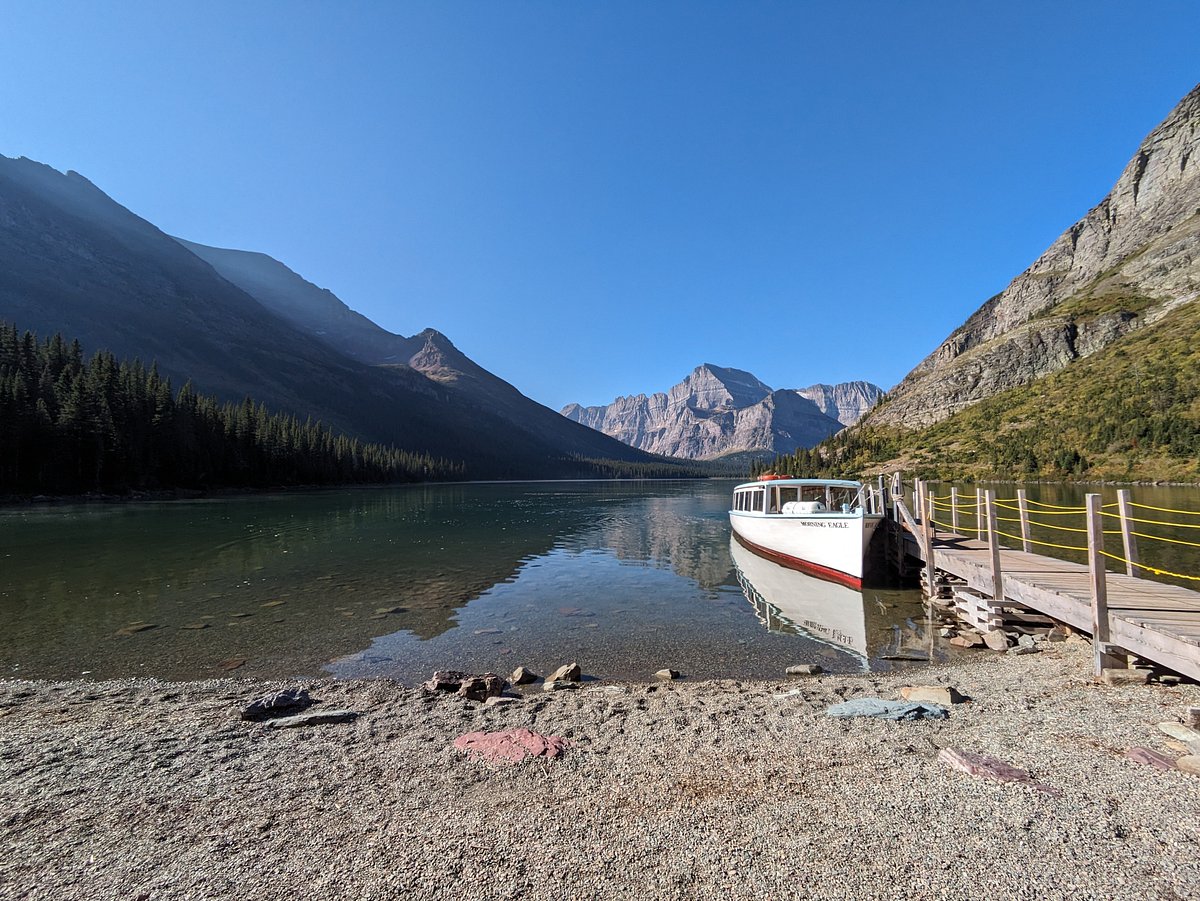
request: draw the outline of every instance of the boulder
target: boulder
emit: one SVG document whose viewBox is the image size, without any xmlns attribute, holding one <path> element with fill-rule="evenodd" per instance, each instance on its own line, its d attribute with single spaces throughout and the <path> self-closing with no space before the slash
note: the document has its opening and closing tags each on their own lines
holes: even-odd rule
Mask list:
<svg viewBox="0 0 1200 901">
<path fill-rule="evenodd" d="M 1200 776 L 1200 755 L 1188 755 L 1179 758 L 1175 763 L 1176 768 L 1182 772 L 1192 775 Z"/>
<path fill-rule="evenodd" d="M 560 757 L 571 743 L 562 737 L 541 735 L 523 727 L 493 732 L 473 732 L 462 735 L 454 740 L 453 747 L 473 758 L 493 762 L 515 764 L 531 757 L 554 759 Z"/>
<path fill-rule="evenodd" d="M 257 698 L 245 707 L 241 714 L 241 719 L 249 721 L 258 721 L 297 713 L 311 706 L 312 701 L 307 690 L 299 687 L 292 687 L 279 690 Z"/>
<path fill-rule="evenodd" d="M 960 634 L 948 640 L 949 645 L 960 648 L 970 648 L 982 645 L 982 640 L 975 636 L 968 636 Z"/>
<path fill-rule="evenodd" d="M 996 651 L 1006 651 L 1010 646 L 1010 640 L 1007 634 L 999 630 L 994 630 L 986 633 L 983 637 L 984 644 L 989 648 Z"/>
<path fill-rule="evenodd" d="M 348 709 L 341 709 L 337 710 L 323 710 L 311 711 L 292 716 L 266 720 L 264 726 L 275 729 L 300 727 L 325 724 L 347 723 L 357 718 L 358 713 Z"/>
<path fill-rule="evenodd" d="M 803 676 L 820 675 L 823 671 L 822 666 L 815 664 L 798 664 L 796 665 L 788 666 L 785 671 L 787 675 Z"/>
<path fill-rule="evenodd" d="M 514 685 L 524 685 L 535 681 L 539 676 L 522 666 L 518 666 L 512 673 L 509 678 L 509 682 Z"/>
<path fill-rule="evenodd" d="M 506 706 L 519 703 L 521 699 L 516 697 L 501 695 L 488 697 L 484 703 L 488 707 L 495 707 Z"/>
<path fill-rule="evenodd" d="M 577 682 L 581 681 L 582 675 L 582 671 L 580 665 L 573 661 L 572 663 L 562 666 L 546 679 L 549 681 L 566 681 Z"/>
<path fill-rule="evenodd" d="M 1193 706 L 1186 709 L 1184 717 L 1184 724 L 1192 728 L 1200 728 L 1200 706 Z"/>
<path fill-rule="evenodd" d="M 960 703 L 965 699 L 955 688 L 947 686 L 907 686 L 900 689 L 901 697 L 905 700 L 911 702 L 930 703 L 948 707 L 956 703 Z"/>
<path fill-rule="evenodd" d="M 478 675 L 455 671 L 436 671 L 431 679 L 422 684 L 424 689 L 431 692 L 453 692 L 459 697 L 470 700 L 483 701 L 490 697 L 501 694 L 507 684 L 502 678 L 493 673 L 486 673 Z"/>
<path fill-rule="evenodd" d="M 1069 627 L 1062 625 L 1057 625 L 1050 629 L 1046 636 L 1047 640 L 1051 642 L 1064 642 L 1071 635 L 1071 631 Z"/>
<path fill-rule="evenodd" d="M 674 680 L 680 678 L 680 673 L 672 669 L 665 668 L 654 673 L 655 678 L 662 680 Z"/>
</svg>

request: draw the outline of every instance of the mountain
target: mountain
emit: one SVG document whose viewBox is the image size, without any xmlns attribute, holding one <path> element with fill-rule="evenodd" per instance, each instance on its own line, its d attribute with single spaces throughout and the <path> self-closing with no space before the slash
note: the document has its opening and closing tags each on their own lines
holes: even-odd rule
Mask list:
<svg viewBox="0 0 1200 901">
<path fill-rule="evenodd" d="M 1200 282 L 1200 84 L 1144 140 L 1106 198 L 1069 228 L 1002 292 L 986 302 L 907 375 L 866 422 L 912 428 L 932 424 L 986 398 L 1050 374 L 1170 315 L 1175 309 L 1196 299 Z"/>
<path fill-rule="evenodd" d="M 667 393 L 619 397 L 607 406 L 583 407 L 575 403 L 563 408 L 561 415 L 614 437 L 631 446 L 659 454 L 695 459 L 710 459 L 734 453 L 767 457 L 814 445 L 843 428 L 839 416 L 855 421 L 854 410 L 873 394 L 878 398 L 879 388 L 862 382 L 833 386 L 818 385 L 799 390 L 774 390 L 746 371 L 703 364 Z"/>
<path fill-rule="evenodd" d="M 932 475 L 972 477 L 1070 477 L 1134 480 L 1200 479 L 1200 361 L 1196 347 L 1200 324 L 1200 136 L 1200 85 L 1196 86 L 1143 141 L 1109 193 L 998 295 L 984 303 L 854 428 L 835 438 L 823 457 L 845 471 L 902 466 Z"/>
<path fill-rule="evenodd" d="M 280 262 L 264 254 L 211 247 L 176 238 L 186 248 L 209 264 L 221 275 L 296 328 L 359 362 L 390 368 L 415 370 L 467 402 L 568 453 L 595 458 L 647 461 L 643 454 L 631 459 L 627 447 L 568 420 L 526 396 L 515 387 L 472 361 L 442 333 L 429 328 L 410 338 L 392 333 L 351 309 L 332 292 L 312 284 Z"/>
<path fill-rule="evenodd" d="M 61 173 L 34 160 L 0 157 L 0 318 L 47 336 L 57 332 L 80 340 L 88 351 L 107 349 L 121 357 L 154 360 L 177 387 L 190 378 L 198 389 L 235 402 L 248 395 L 278 411 L 317 418 L 350 435 L 448 459 L 467 460 L 471 477 L 563 476 L 591 471 L 578 457 L 653 464 L 662 462 L 558 417 L 476 366 L 434 331 L 408 339 L 389 334 L 353 313 L 327 292 L 317 305 L 302 279 L 276 265 L 270 279 L 268 258 L 250 254 L 241 277 L 267 300 L 260 301 L 179 242 L 121 206 L 77 172 Z M 357 336 L 373 336 L 384 353 L 371 352 L 364 337 L 359 354 L 343 349 Z M 341 317 L 341 328 L 319 336 L 311 323 Z M 287 319 L 276 312 L 291 296 L 295 311 Z M 484 384 L 487 390 L 467 391 L 472 383 Z"/>
<path fill-rule="evenodd" d="M 821 412 L 846 426 L 854 425 L 884 396 L 880 387 L 865 381 L 854 381 L 835 385 L 818 384 L 802 389 L 796 389 L 797 393 L 815 403 Z"/>
</svg>

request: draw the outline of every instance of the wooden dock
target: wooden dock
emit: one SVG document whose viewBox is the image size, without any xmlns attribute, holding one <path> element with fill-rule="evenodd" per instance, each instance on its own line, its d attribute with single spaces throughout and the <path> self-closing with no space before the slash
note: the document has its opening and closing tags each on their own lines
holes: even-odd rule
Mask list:
<svg viewBox="0 0 1200 901">
<path fill-rule="evenodd" d="M 982 540 L 940 527 L 927 491 L 918 483 L 914 505 L 926 515 L 910 513 L 902 495 L 894 500 L 895 519 L 907 537 L 908 552 L 925 564 L 927 590 L 931 590 L 939 576 L 949 575 L 996 610 L 1009 603 L 1019 621 L 1022 609 L 1051 618 L 1093 636 L 1097 675 L 1104 669 L 1128 666 L 1130 655 L 1200 681 L 1200 592 L 1123 573 L 1105 572 L 1103 547 L 1103 529 L 1099 515 L 1091 517 L 1096 524 L 1090 542 L 1092 564 L 1084 565 L 1033 552 L 1002 547 L 995 521 L 995 501 L 990 502 Z M 1136 550 L 1125 544 L 1129 559 L 1136 560 Z M 1099 511 L 1099 495 L 1091 495 L 1089 501 Z M 1028 528 L 1023 521 L 1022 532 L 1027 540 Z"/>
</svg>

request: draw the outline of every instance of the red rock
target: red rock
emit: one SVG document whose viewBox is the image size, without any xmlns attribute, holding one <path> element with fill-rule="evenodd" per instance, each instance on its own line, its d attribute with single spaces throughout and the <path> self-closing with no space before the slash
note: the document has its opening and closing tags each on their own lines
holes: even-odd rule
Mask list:
<svg viewBox="0 0 1200 901">
<path fill-rule="evenodd" d="M 529 757 L 558 758 L 571 743 L 560 737 L 543 735 L 524 728 L 514 728 L 495 732 L 473 732 L 462 735 L 454 740 L 453 745 L 456 749 L 464 752 L 473 758 L 493 762 L 518 763 Z"/>
<path fill-rule="evenodd" d="M 1160 752 L 1139 746 L 1129 748 L 1123 756 L 1127 759 L 1164 771 L 1175 769 L 1175 759 Z"/>
<path fill-rule="evenodd" d="M 995 758 L 947 747 L 942 749 L 938 755 L 938 760 L 956 770 L 975 776 L 1003 783 L 1012 782 L 1025 783 L 1048 794 L 1057 795 L 1062 794 L 1059 790 L 1051 786 L 1033 781 L 1028 771 L 1004 762 Z"/>
</svg>

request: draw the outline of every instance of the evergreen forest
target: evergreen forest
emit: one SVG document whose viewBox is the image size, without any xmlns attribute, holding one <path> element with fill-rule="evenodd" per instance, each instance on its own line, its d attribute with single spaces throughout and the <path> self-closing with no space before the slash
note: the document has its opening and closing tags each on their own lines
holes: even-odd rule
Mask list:
<svg viewBox="0 0 1200 901">
<path fill-rule="evenodd" d="M 105 493 L 178 489 L 252 488 L 416 481 L 464 478 L 465 464 L 360 441 L 334 432 L 321 423 L 272 412 L 248 398 L 240 403 L 224 403 L 194 391 L 189 381 L 176 391 L 153 365 L 118 360 L 111 353 L 98 352 L 86 359 L 78 340 L 68 343 L 58 334 L 44 341 L 11 325 L 0 325 L 0 495 Z"/>
</svg>

